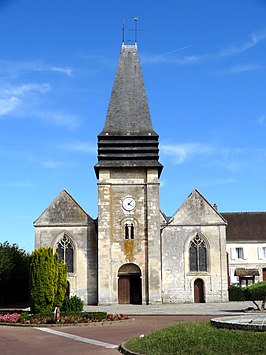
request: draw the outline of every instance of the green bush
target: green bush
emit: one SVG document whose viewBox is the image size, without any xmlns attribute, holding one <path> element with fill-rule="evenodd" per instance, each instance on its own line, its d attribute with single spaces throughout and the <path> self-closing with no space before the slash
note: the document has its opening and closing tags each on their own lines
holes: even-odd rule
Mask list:
<svg viewBox="0 0 266 355">
<path fill-rule="evenodd" d="M 243 294 L 243 289 L 241 287 L 237 286 L 235 286 L 231 285 L 228 290 L 229 301 L 244 301 L 245 299 L 244 295 Z"/>
<path fill-rule="evenodd" d="M 75 295 L 69 298 L 70 299 L 65 299 L 61 307 L 62 311 L 69 311 L 82 312 L 83 310 L 84 305 L 82 299 L 78 297 Z"/>
<path fill-rule="evenodd" d="M 58 254 L 53 254 L 53 250 L 50 246 L 46 248 L 42 247 L 33 252 L 30 259 L 30 301 L 31 311 L 34 313 L 46 313 L 53 312 L 55 307 L 61 307 L 66 289 L 67 283 L 67 277 L 66 264 L 58 262 Z"/>
<path fill-rule="evenodd" d="M 264 309 L 264 307 L 266 300 L 266 282 L 259 282 L 244 288 L 243 289 L 242 291 L 246 301 L 251 301 L 256 305 L 257 309 L 261 309 L 256 302 L 257 301 L 262 301 L 262 306 L 261 308 Z"/>
</svg>

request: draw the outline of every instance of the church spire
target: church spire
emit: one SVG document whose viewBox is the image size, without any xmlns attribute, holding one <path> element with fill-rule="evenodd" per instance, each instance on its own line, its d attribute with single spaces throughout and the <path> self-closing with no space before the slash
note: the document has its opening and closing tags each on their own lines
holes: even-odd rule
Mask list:
<svg viewBox="0 0 266 355">
<path fill-rule="evenodd" d="M 132 167 L 144 167 L 157 168 L 161 172 L 162 166 L 158 161 L 159 157 L 158 140 L 158 134 L 153 130 L 148 104 L 138 52 L 137 45 L 127 45 L 123 44 L 110 100 L 104 127 L 98 138 L 98 162 L 95 166 L 96 175 L 98 176 L 99 168 Z"/>
<path fill-rule="evenodd" d="M 140 63 L 138 52 L 137 45 L 127 45 L 123 44 L 111 96 L 105 123 L 104 128 L 101 134 L 126 135 L 156 135 L 153 129 L 151 120 L 145 88 Z"/>
</svg>

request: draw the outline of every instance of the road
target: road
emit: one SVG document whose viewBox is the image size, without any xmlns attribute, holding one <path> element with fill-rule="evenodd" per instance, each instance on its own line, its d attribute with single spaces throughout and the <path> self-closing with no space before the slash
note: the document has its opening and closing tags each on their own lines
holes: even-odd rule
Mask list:
<svg viewBox="0 0 266 355">
<path fill-rule="evenodd" d="M 125 323 L 121 322 L 103 325 L 89 326 L 61 326 L 44 328 L 30 327 L 0 326 L 0 331 L 1 355 L 26 355 L 30 354 L 35 355 L 53 355 L 62 354 L 66 355 L 70 354 L 74 355 L 93 354 L 119 354 L 118 350 L 113 346 L 117 346 L 127 339 L 143 334 L 147 334 L 152 331 L 165 327 L 173 323 L 181 321 L 190 321 L 202 319 L 210 319 L 214 317 L 210 315 L 201 316 L 159 315 L 147 316 L 134 316 L 134 320 Z"/>
</svg>

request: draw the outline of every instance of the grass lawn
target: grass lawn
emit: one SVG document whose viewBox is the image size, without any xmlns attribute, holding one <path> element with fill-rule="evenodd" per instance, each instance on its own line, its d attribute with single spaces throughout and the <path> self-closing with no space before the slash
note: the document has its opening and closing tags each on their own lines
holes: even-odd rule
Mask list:
<svg viewBox="0 0 266 355">
<path fill-rule="evenodd" d="M 126 343 L 126 347 L 131 351 L 149 355 L 187 354 L 198 354 L 196 355 L 209 354 L 235 355 L 238 354 L 247 355 L 266 354 L 266 332 L 244 331 L 237 330 L 219 329 L 212 327 L 209 321 L 201 321 L 199 322 L 186 322 L 178 323 L 164 329 L 155 332 L 143 337 L 134 338 Z"/>
</svg>

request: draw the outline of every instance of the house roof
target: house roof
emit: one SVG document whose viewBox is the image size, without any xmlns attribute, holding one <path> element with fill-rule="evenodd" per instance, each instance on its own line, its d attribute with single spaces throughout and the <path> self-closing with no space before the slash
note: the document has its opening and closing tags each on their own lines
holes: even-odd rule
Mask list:
<svg viewBox="0 0 266 355">
<path fill-rule="evenodd" d="M 257 242 L 259 241 L 266 242 L 266 212 L 224 212 L 220 213 L 228 223 L 227 230 L 227 242 L 239 242 L 241 241 L 246 242 Z"/>
</svg>

